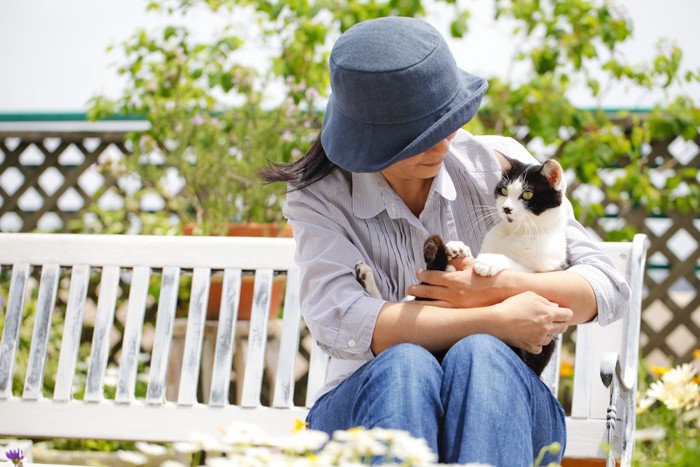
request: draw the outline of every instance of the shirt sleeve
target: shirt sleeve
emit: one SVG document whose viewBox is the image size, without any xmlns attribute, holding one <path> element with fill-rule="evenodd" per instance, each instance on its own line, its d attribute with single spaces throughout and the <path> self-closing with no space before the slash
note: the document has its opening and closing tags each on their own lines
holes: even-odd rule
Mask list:
<svg viewBox="0 0 700 467">
<path fill-rule="evenodd" d="M 581 275 L 591 286 L 595 294 L 598 310 L 597 319 L 599 324 L 604 326 L 620 319 L 627 310 L 630 298 L 630 290 L 628 285 L 620 274 L 609 256 L 604 252 L 589 237 L 583 226 L 576 221 L 572 213 L 567 228 L 567 249 L 570 265 L 568 271 Z"/>
<path fill-rule="evenodd" d="M 351 360 L 369 360 L 373 358 L 370 346 L 377 317 L 385 301 L 369 297 L 356 279 L 354 269 L 357 262 L 365 259 L 360 251 L 351 240 L 353 233 L 346 219 L 351 213 L 342 212 L 343 203 L 334 203 L 332 199 L 324 198 L 307 189 L 288 193 L 283 212 L 292 226 L 297 247 L 295 259 L 301 270 L 301 308 L 306 323 L 321 348 L 332 357 Z"/>
</svg>

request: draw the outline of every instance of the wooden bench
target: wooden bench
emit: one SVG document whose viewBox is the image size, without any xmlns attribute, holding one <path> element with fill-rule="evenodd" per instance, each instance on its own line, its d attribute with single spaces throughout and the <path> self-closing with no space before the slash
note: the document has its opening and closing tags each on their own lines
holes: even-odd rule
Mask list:
<svg viewBox="0 0 700 467">
<path fill-rule="evenodd" d="M 5 312 L 0 355 L 0 436 L 168 441 L 188 440 L 192 432 L 212 433 L 236 420 L 256 424 L 271 434 L 287 434 L 297 419 L 304 419 L 314 395 L 323 382 L 328 358 L 314 344 L 310 353 L 306 406 L 294 406 L 294 369 L 302 326 L 299 304 L 299 271 L 293 261 L 294 239 L 225 237 L 176 237 L 49 234 L 0 234 L 0 268 L 5 277 L 11 277 L 9 291 L 2 297 Z M 607 457 L 602 444 L 609 441 L 622 456 L 622 464 L 629 465 L 635 418 L 635 396 L 643 270 L 646 253 L 645 236 L 638 235 L 633 242 L 602 244 L 631 284 L 634 298 L 624 319 L 603 329 L 595 323 L 579 326 L 576 333 L 576 355 L 572 413 L 568 421 L 567 457 Z M 254 303 L 248 334 L 240 403 L 229 404 L 232 361 L 234 357 L 238 291 L 243 271 L 255 271 Z M 272 281 L 276 273 L 288 276 L 272 397 L 268 407 L 261 404 L 268 320 L 267 313 Z M 211 273 L 224 271 L 222 302 L 215 338 L 209 341 L 214 353 L 206 397 L 199 396 L 204 335 L 208 324 L 205 319 Z M 186 332 L 176 401 L 166 398 L 167 371 L 177 307 L 186 297 L 177 298 L 184 279 L 189 277 Z M 148 290 L 155 285 L 159 290 L 150 364 L 146 375 L 138 375 Z M 25 379 L 14 383 L 23 389 L 12 391 L 19 355 L 20 329 L 31 290 L 35 290 L 35 318 L 28 357 L 20 364 L 27 369 Z M 73 392 L 81 338 L 88 315 L 94 322 L 83 398 L 77 401 Z M 113 399 L 106 398 L 104 389 L 110 351 L 116 344 L 119 349 L 117 390 Z M 47 355 L 53 313 L 60 313 L 65 318 L 59 356 Z M 54 392 L 45 395 L 42 387 L 49 358 L 58 358 Z M 546 372 L 546 381 L 556 391 L 559 364 L 556 360 Z M 91 311 L 88 296 L 90 281 L 99 281 L 99 298 Z M 135 397 L 137 377 L 147 378 L 146 396 Z M 114 334 L 115 313 L 125 313 L 124 332 Z M 128 288 L 128 298 L 118 296 Z"/>
</svg>

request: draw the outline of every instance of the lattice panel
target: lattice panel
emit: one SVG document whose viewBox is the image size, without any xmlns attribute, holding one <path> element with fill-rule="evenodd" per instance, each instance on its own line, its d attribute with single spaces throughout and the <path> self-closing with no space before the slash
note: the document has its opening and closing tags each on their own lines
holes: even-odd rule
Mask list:
<svg viewBox="0 0 700 467">
<path fill-rule="evenodd" d="M 690 361 L 694 350 L 700 348 L 700 239 L 700 216 L 696 213 L 682 214 L 674 210 L 663 217 L 650 217 L 642 206 L 625 213 L 609 196 L 610 190 L 603 190 L 593 187 L 580 186 L 574 183 L 571 192 L 575 195 L 601 204 L 610 216 L 586 227 L 603 239 L 609 230 L 631 225 L 650 238 L 648 266 L 645 278 L 646 291 L 643 301 L 642 334 L 642 356 L 651 356 L 654 363 L 665 364 Z M 661 189 L 665 186 L 669 166 L 676 172 L 685 168 L 700 169 L 700 137 L 694 141 L 686 141 L 679 137 L 669 141 L 656 141 L 648 147 L 648 158 L 653 163 L 652 182 Z M 609 185 L 613 185 L 618 168 L 602 169 L 601 178 Z M 700 180 L 685 180 L 686 184 L 696 183 Z"/>
<path fill-rule="evenodd" d="M 121 122 L 127 124 L 89 124 L 79 122 L 72 124 L 33 124 L 17 124 L 18 129 L 8 129 L 8 124 L 0 124 L 0 231 L 68 231 L 68 221 L 78 218 L 83 210 L 94 204 L 104 210 L 120 210 L 124 205 L 129 193 L 134 191 L 134 177 L 123 176 L 118 178 L 102 168 L 119 163 L 130 151 L 125 141 L 126 132 L 144 129 L 144 122 Z"/>
</svg>

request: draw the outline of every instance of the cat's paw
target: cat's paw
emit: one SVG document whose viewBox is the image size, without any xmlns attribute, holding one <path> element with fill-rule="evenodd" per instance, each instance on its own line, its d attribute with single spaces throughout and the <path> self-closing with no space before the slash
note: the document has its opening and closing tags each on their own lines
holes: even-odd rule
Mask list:
<svg viewBox="0 0 700 467">
<path fill-rule="evenodd" d="M 493 276 L 506 269 L 510 269 L 511 261 L 505 256 L 500 254 L 484 253 L 478 256 L 474 265 L 474 271 L 481 276 Z"/>
<path fill-rule="evenodd" d="M 373 271 L 364 261 L 358 261 L 355 266 L 355 275 L 357 280 L 371 297 L 381 299 L 381 295 L 375 281 Z"/>
<path fill-rule="evenodd" d="M 461 241 L 449 241 L 445 246 L 445 251 L 449 260 L 451 260 L 460 257 L 470 257 L 472 256 L 470 248 Z"/>
</svg>

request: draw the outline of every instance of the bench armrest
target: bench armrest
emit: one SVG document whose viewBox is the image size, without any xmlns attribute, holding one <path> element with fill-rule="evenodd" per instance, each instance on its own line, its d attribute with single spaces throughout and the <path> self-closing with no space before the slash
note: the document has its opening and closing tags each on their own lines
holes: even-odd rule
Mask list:
<svg viewBox="0 0 700 467">
<path fill-rule="evenodd" d="M 621 466 L 630 466 L 634 447 L 634 433 L 636 422 L 636 377 L 627 382 L 624 377 L 620 361 L 620 355 L 616 352 L 607 352 L 601 355 L 600 372 L 601 379 L 606 388 L 609 388 L 610 394 L 609 404 L 606 417 L 606 439 L 609 449 L 606 463 L 606 467 L 616 467 L 616 462 L 613 447 L 617 443 L 616 424 L 618 420 L 623 424 L 624 435 L 622 437 L 621 456 Z"/>
</svg>

